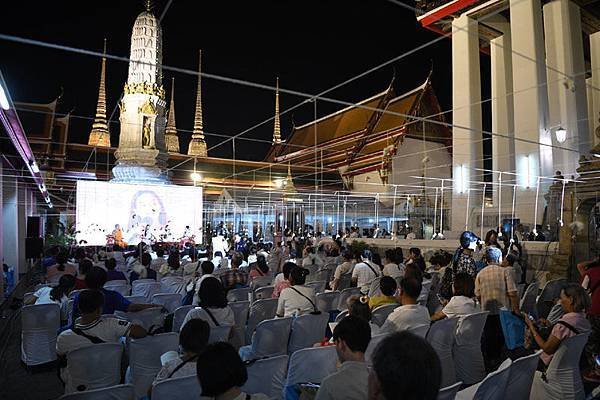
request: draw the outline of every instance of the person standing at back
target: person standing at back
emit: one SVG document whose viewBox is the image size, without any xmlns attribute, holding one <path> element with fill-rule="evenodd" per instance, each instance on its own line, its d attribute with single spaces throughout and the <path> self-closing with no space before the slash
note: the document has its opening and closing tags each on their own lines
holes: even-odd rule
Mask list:
<svg viewBox="0 0 600 400">
<path fill-rule="evenodd" d="M 360 318 L 352 316 L 346 316 L 335 326 L 333 333 L 333 339 L 341 366 L 338 371 L 330 375 L 323 380 L 314 400 L 361 400 L 366 399 L 368 392 L 368 377 L 369 373 L 365 359 L 365 353 L 371 338 L 371 330 L 368 323 Z"/>
<path fill-rule="evenodd" d="M 372 254 L 370 250 L 364 249 L 361 255 L 361 261 L 355 265 L 352 274 L 352 281 L 356 286 L 360 288 L 362 294 L 368 294 L 372 281 L 381 276 L 381 271 L 379 267 L 372 262 Z"/>
</svg>

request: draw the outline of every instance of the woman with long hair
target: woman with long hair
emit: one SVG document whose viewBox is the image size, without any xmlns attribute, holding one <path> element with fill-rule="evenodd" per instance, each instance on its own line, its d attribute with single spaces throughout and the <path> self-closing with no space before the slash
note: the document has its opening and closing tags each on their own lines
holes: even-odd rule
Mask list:
<svg viewBox="0 0 600 400">
<path fill-rule="evenodd" d="M 261 254 L 260 253 L 257 257 L 257 261 L 256 263 L 252 268 L 249 274 L 250 281 L 257 277 L 264 276 L 268 276 L 270 271 L 265 257 Z"/>
<path fill-rule="evenodd" d="M 186 324 L 189 320 L 199 318 L 205 320 L 211 327 L 222 326 L 233 326 L 235 322 L 233 310 L 229 307 L 225 291 L 221 283 L 217 278 L 209 277 L 202 281 L 198 293 L 198 302 L 199 306 L 189 311 L 184 320 L 182 326 Z"/>
</svg>

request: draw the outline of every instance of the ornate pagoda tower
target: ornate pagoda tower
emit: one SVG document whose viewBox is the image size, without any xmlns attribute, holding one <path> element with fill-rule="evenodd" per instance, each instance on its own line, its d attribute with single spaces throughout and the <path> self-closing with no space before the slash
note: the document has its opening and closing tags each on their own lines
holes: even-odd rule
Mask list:
<svg viewBox="0 0 600 400">
<path fill-rule="evenodd" d="M 168 157 L 165 140 L 165 95 L 162 83 L 162 31 L 158 20 L 151 12 L 148 4 L 146 10 L 138 15 L 134 23 L 131 39 L 130 61 L 127 81 L 124 87 L 124 94 L 120 105 L 120 128 L 119 145 L 115 154 L 116 164 L 112 171 L 114 182 L 137 183 L 169 183 L 166 170 Z"/>
<path fill-rule="evenodd" d="M 167 150 L 170 153 L 180 153 L 180 148 L 179 141 L 177 133 L 175 116 L 174 95 L 174 78 L 172 78 L 170 104 L 167 119 L 165 134 L 165 138 Z"/>
<path fill-rule="evenodd" d="M 97 106 L 95 117 L 89 137 L 87 145 L 101 147 L 110 147 L 110 136 L 106 116 L 106 95 L 105 86 L 106 64 L 106 38 L 104 41 L 104 48 L 101 66 L 101 70 Z"/>
<path fill-rule="evenodd" d="M 199 52 L 199 71 L 197 83 L 197 91 L 194 124 L 191 140 L 188 147 L 188 155 L 202 157 L 207 157 L 207 146 L 203 130 L 203 117 L 202 110 L 201 87 L 201 52 Z"/>
</svg>

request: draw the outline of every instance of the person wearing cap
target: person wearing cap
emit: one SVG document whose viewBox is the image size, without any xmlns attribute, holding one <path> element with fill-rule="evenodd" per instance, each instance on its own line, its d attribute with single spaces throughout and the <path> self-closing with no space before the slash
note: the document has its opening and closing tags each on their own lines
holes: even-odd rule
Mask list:
<svg viewBox="0 0 600 400">
<path fill-rule="evenodd" d="M 357 263 L 354 268 L 352 274 L 352 282 L 360 289 L 362 294 L 367 294 L 372 282 L 377 278 L 381 276 L 381 268 L 372 262 L 372 254 L 370 250 L 364 249 L 361 255 L 361 262 Z"/>
<path fill-rule="evenodd" d="M 279 297 L 276 315 L 280 317 L 298 316 L 311 313 L 316 310 L 316 298 L 314 289 L 310 287 L 304 286 L 306 277 L 310 273 L 307 269 L 300 267 L 296 267 L 291 270 L 289 281 L 291 286 L 282 290 Z"/>
</svg>

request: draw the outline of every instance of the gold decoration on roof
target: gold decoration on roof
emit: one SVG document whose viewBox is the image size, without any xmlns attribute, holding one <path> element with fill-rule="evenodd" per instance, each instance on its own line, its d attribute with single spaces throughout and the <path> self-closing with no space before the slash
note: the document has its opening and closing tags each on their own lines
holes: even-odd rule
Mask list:
<svg viewBox="0 0 600 400">
<path fill-rule="evenodd" d="M 275 114 L 274 125 L 273 140 L 273 144 L 278 144 L 282 143 L 281 134 L 280 120 L 279 97 L 279 78 L 277 77 L 276 85 L 275 104 Z"/>
<path fill-rule="evenodd" d="M 156 113 L 156 108 L 155 104 L 151 101 L 147 100 L 143 105 L 139 107 L 139 113 L 149 115 L 155 115 Z"/>
<path fill-rule="evenodd" d="M 130 84 L 126 83 L 124 86 L 124 94 L 134 94 L 136 93 L 141 94 L 145 94 L 157 96 L 161 99 L 165 99 L 165 93 L 164 89 L 161 85 L 144 82 L 136 83 Z"/>
<path fill-rule="evenodd" d="M 170 103 L 167 122 L 165 130 L 165 139 L 167 151 L 171 153 L 179 153 L 180 151 L 179 142 L 177 134 L 176 123 L 175 119 L 174 96 L 174 78 L 172 78 L 171 94 Z"/>
<path fill-rule="evenodd" d="M 106 38 L 104 41 L 104 47 L 102 61 L 97 105 L 95 117 L 89 137 L 88 145 L 102 147 L 110 147 L 110 135 L 106 115 L 106 99 L 105 84 L 106 62 Z"/>
<path fill-rule="evenodd" d="M 195 113 L 194 124 L 191 141 L 189 142 L 188 155 L 194 156 L 207 157 L 207 147 L 203 131 L 203 117 L 202 110 L 201 87 L 201 51 L 199 51 L 199 65 L 198 74 L 197 93 Z"/>
</svg>

